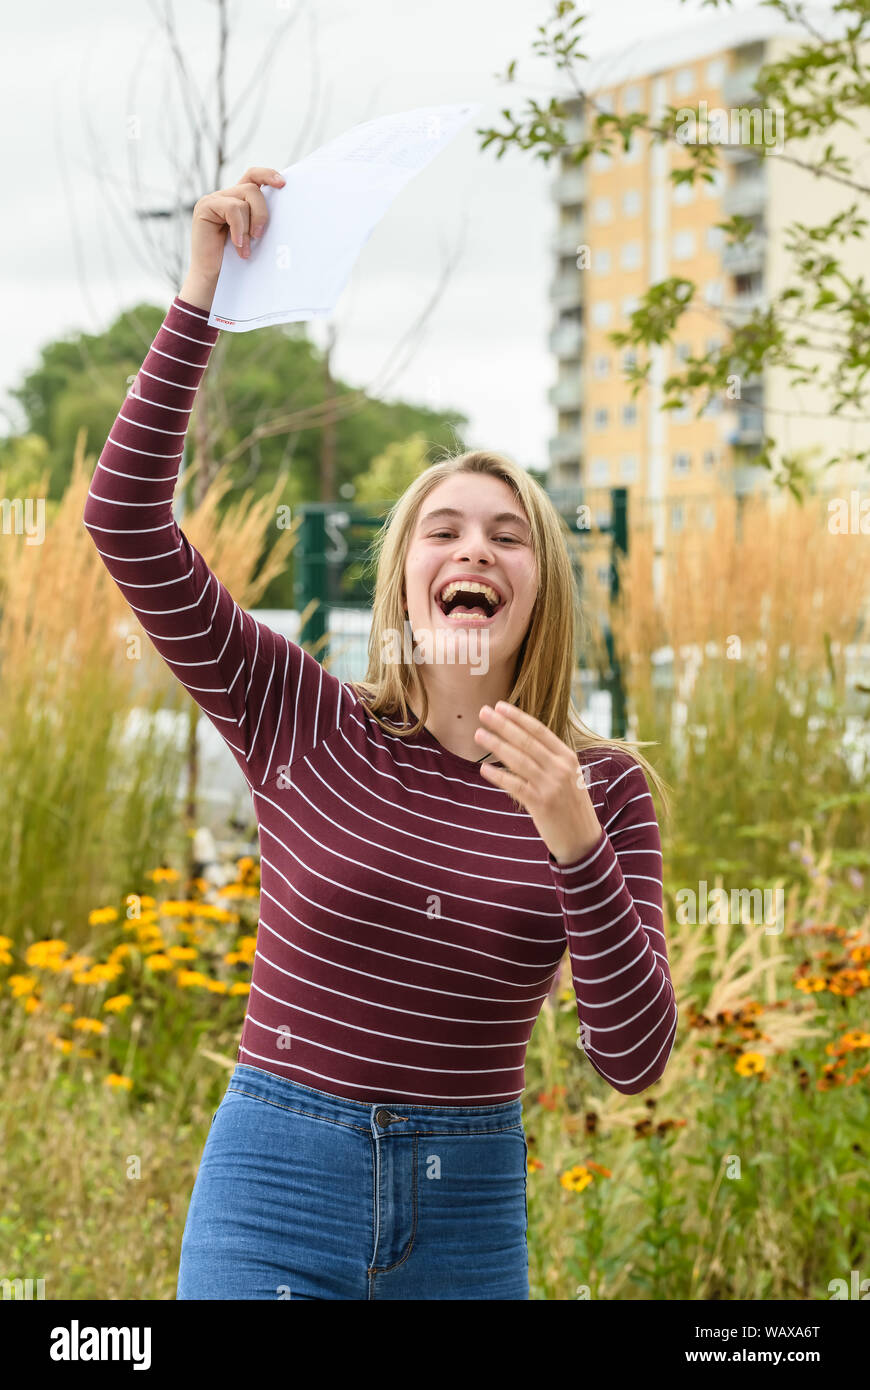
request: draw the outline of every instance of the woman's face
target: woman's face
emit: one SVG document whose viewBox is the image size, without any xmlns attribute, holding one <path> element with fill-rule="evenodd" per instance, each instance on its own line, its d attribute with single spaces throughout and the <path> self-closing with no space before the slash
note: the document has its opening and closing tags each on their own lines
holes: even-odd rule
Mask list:
<svg viewBox="0 0 870 1390">
<path fill-rule="evenodd" d="M 422 631 L 454 630 L 460 627 L 486 629 L 489 637 L 477 639 L 489 643 L 490 663 L 506 661 L 517 653 L 527 632 L 536 597 L 538 578 L 530 528 L 524 508 L 504 481 L 486 474 L 458 473 L 435 487 L 424 499 L 409 544 L 405 568 L 405 600 L 413 634 L 417 640 Z M 450 580 L 475 580 L 492 587 L 499 599 L 495 612 L 447 613 L 442 595 Z M 483 594 L 475 601 L 483 605 Z"/>
</svg>

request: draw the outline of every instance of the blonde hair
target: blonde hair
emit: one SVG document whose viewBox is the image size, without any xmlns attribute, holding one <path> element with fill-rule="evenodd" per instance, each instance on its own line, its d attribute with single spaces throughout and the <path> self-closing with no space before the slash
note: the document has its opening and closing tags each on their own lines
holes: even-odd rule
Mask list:
<svg viewBox="0 0 870 1390">
<path fill-rule="evenodd" d="M 416 675 L 412 661 L 383 662 L 384 633 L 403 631 L 406 618 L 404 607 L 405 563 L 410 540 L 424 499 L 441 482 L 459 473 L 486 474 L 507 483 L 529 519 L 538 571 L 538 597 L 526 635 L 518 653 L 513 687 L 505 699 L 537 719 L 570 747 L 578 751 L 587 749 L 620 750 L 639 762 L 662 798 L 665 814 L 669 814 L 667 784 L 633 744 L 618 738 L 604 739 L 585 726 L 572 700 L 571 685 L 583 617 L 566 539 L 567 527 L 544 490 L 522 467 L 500 453 L 478 450 L 449 455 L 426 468 L 393 505 L 371 548 L 375 575 L 372 621 L 368 643 L 368 666 L 364 680 L 351 682 L 380 727 L 399 737 L 411 737 L 422 729 L 428 715 L 428 699 L 421 681 L 423 707 L 413 727 L 398 728 L 383 719 L 409 724 L 408 695 Z"/>
</svg>

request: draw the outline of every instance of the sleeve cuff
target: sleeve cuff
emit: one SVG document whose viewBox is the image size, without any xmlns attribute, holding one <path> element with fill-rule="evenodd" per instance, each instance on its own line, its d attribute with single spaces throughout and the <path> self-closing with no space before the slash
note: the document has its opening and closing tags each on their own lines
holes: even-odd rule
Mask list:
<svg viewBox="0 0 870 1390">
<path fill-rule="evenodd" d="M 604 828 L 600 826 L 599 835 L 593 846 L 581 856 L 566 863 L 559 863 L 548 850 L 548 859 L 551 869 L 558 874 L 572 873 L 573 871 L 592 866 L 594 862 L 597 868 L 602 849 L 607 840 L 607 836 Z"/>
</svg>

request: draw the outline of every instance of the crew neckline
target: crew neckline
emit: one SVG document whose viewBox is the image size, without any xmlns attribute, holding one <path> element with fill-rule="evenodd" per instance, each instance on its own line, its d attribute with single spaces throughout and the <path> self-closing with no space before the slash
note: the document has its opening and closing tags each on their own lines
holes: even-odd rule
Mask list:
<svg viewBox="0 0 870 1390">
<path fill-rule="evenodd" d="M 478 759 L 467 759 L 448 750 L 424 724 L 418 732 L 418 738 L 425 736 L 425 740 L 445 758 L 466 769 L 478 769 L 487 758 L 491 758 L 491 753 L 486 753 Z M 418 722 L 418 715 L 408 706 L 409 712 L 413 717 L 412 723 Z"/>
</svg>

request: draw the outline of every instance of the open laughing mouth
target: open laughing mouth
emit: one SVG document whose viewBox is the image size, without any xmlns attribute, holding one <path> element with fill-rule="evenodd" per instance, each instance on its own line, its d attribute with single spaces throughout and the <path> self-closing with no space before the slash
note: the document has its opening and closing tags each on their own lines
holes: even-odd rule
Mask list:
<svg viewBox="0 0 870 1390">
<path fill-rule="evenodd" d="M 444 586 L 436 598 L 437 605 L 444 616 L 453 624 L 472 624 L 476 626 L 487 626 L 492 624 L 498 614 L 505 606 L 505 600 L 492 585 L 472 581 L 452 581 Z"/>
</svg>

